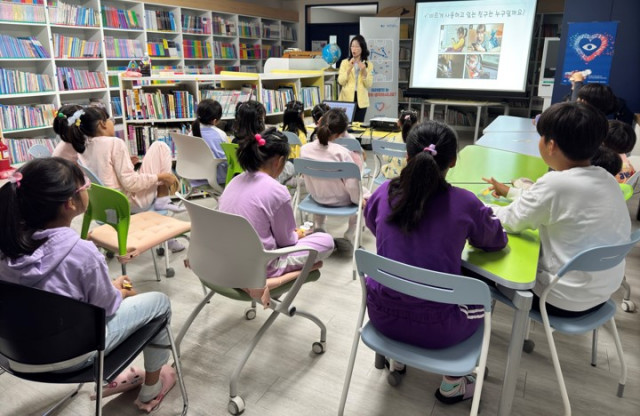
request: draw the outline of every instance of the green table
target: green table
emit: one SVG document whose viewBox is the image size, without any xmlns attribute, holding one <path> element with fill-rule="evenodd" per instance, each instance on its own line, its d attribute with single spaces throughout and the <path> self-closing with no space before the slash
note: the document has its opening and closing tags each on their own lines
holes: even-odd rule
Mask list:
<svg viewBox="0 0 640 416">
<path fill-rule="evenodd" d="M 459 153 L 456 166 L 450 169 L 446 178 L 449 183 L 456 184 L 464 184 L 483 183 L 482 177 L 492 177 L 501 182 L 507 183 L 516 178 L 525 177 L 536 180 L 547 172 L 549 168 L 541 158 L 488 147 L 469 145 L 462 149 Z"/>
</svg>

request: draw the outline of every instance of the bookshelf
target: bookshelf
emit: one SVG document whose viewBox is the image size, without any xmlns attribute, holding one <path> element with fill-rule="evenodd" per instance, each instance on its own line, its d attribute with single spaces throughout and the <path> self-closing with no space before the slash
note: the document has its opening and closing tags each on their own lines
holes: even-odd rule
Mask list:
<svg viewBox="0 0 640 416">
<path fill-rule="evenodd" d="M 278 13 L 265 13 L 271 17 L 250 16 L 251 8 L 222 4 L 223 11 L 201 9 L 203 2 L 187 2 L 183 8 L 178 1 L 153 3 L 128 0 L 30 0 L 26 2 L 0 1 L 0 135 L 13 143 L 20 139 L 50 142 L 55 136 L 49 119 L 29 118 L 15 122 L 10 116 L 20 115 L 24 117 L 43 111 L 48 118 L 61 105 L 98 103 L 106 108 L 118 123 L 117 132 L 125 128 L 121 114 L 123 109 L 118 75 L 125 70 L 131 59 L 140 59 L 146 54 L 151 56 L 153 73 L 167 72 L 178 75 L 213 75 L 231 71 L 245 71 L 254 78 L 243 75 L 246 81 L 253 81 L 255 91 L 262 86 L 256 74 L 262 71 L 264 61 L 271 56 L 280 56 L 284 48 L 297 45 L 298 21 L 278 20 Z M 209 81 L 229 89 L 241 89 L 243 82 L 221 78 Z M 22 156 L 15 156 L 13 163 L 23 162 Z M 24 155 L 22 151 L 16 147 L 15 155 Z M 233 13 L 229 10 L 238 10 L 241 14 Z M 259 13 L 265 8 L 256 7 Z"/>
</svg>

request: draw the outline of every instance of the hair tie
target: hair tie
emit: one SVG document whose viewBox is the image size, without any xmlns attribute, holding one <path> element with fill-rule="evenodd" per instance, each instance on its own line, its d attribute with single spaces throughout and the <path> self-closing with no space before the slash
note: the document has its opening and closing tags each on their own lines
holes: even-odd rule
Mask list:
<svg viewBox="0 0 640 416">
<path fill-rule="evenodd" d="M 56 116 L 59 118 L 63 118 L 62 119 L 66 118 L 66 116 L 63 112 L 59 111 L 58 111 Z"/>
<path fill-rule="evenodd" d="M 19 182 L 23 179 L 23 175 L 20 172 L 16 171 L 14 172 L 13 172 L 11 176 L 8 177 L 8 181 L 11 183 L 14 183 L 16 186 L 16 188 L 20 188 L 21 183 Z"/>
<path fill-rule="evenodd" d="M 423 150 L 424 152 L 428 152 L 432 154 L 432 156 L 436 156 L 438 153 L 435 148 L 436 147 L 435 144 L 430 144 L 430 145 L 424 148 Z"/>
<path fill-rule="evenodd" d="M 411 115 L 410 114 L 406 114 L 404 117 L 405 122 L 406 120 L 410 120 Z"/>
<path fill-rule="evenodd" d="M 264 146 L 266 143 L 265 138 L 264 140 L 260 134 L 256 134 L 255 136 L 255 140 L 257 141 L 259 147 L 262 146 Z"/>
<path fill-rule="evenodd" d="M 70 126 L 74 124 L 79 127 L 81 123 L 80 117 L 85 114 L 84 110 L 80 108 L 80 110 L 75 111 L 73 115 L 70 117 L 68 117 L 68 125 Z"/>
</svg>

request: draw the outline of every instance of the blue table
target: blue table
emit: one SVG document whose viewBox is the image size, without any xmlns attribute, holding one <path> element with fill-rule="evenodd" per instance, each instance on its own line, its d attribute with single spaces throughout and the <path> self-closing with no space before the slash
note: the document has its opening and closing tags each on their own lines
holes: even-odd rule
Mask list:
<svg viewBox="0 0 640 416">
<path fill-rule="evenodd" d="M 484 134 L 476 143 L 477 145 L 490 148 L 503 150 L 512 152 L 536 157 L 540 157 L 539 148 L 538 148 L 540 137 L 537 132 L 492 132 L 486 133 L 486 129 Z"/>
<path fill-rule="evenodd" d="M 533 119 L 527 118 L 504 115 L 499 116 L 483 130 L 483 133 L 506 132 L 537 132 L 536 127 L 533 123 Z"/>
</svg>

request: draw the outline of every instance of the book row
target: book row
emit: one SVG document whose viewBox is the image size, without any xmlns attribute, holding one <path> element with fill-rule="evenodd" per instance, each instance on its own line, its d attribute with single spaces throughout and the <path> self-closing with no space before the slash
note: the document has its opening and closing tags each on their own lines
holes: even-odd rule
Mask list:
<svg viewBox="0 0 640 416">
<path fill-rule="evenodd" d="M 147 44 L 147 52 L 150 57 L 172 57 L 179 58 L 179 50 L 175 41 L 170 40 L 166 39 L 158 39 L 160 40 L 148 41 Z"/>
<path fill-rule="evenodd" d="M 179 133 L 186 134 L 190 132 L 190 126 L 183 124 L 178 127 L 174 127 L 160 128 L 156 126 L 127 126 L 128 134 L 128 142 L 130 154 L 140 156 L 145 154 L 147 149 L 153 142 L 158 141 L 166 143 L 171 150 L 173 158 L 175 158 L 176 153 L 174 144 L 171 138 L 171 133 Z"/>
<path fill-rule="evenodd" d="M 261 59 L 276 56 L 281 56 L 282 48 L 278 45 L 267 45 L 253 44 L 239 43 L 240 50 L 239 57 L 241 59 Z"/>
<path fill-rule="evenodd" d="M 89 41 L 78 38 L 66 36 L 57 33 L 53 33 L 53 38 L 54 52 L 55 58 L 97 58 L 101 57 L 100 45 L 100 41 Z"/>
<path fill-rule="evenodd" d="M 44 74 L 38 74 L 8 69 L 0 68 L 0 94 L 10 94 L 36 92 L 54 91 L 54 87 L 51 76 Z"/>
<path fill-rule="evenodd" d="M 234 22 L 230 19 L 226 19 L 222 17 L 218 16 L 213 16 L 212 25 L 213 23 L 213 34 L 216 35 L 228 36 L 232 37 L 236 36 L 236 26 Z"/>
<path fill-rule="evenodd" d="M 14 37 L 6 35 L 0 35 L 0 58 L 50 58 L 50 56 L 38 39 L 31 37 Z"/>
<path fill-rule="evenodd" d="M 182 29 L 183 33 L 198 34 L 212 34 L 212 28 L 210 20 L 205 17 L 182 14 L 181 16 L 182 24 Z"/>
<path fill-rule="evenodd" d="M 120 39 L 108 36 L 105 36 L 105 45 L 107 58 L 139 58 L 145 55 L 143 46 L 141 41 L 133 39 Z"/>
<path fill-rule="evenodd" d="M 49 19 L 51 24 L 98 27 L 100 21 L 98 11 L 94 9 L 65 3 L 61 2 L 57 2 L 57 5 L 49 7 Z"/>
<path fill-rule="evenodd" d="M 87 70 L 65 67 L 57 67 L 57 73 L 58 85 L 61 90 L 72 90 L 87 89 L 106 88 L 106 84 L 103 72 L 92 72 Z"/>
<path fill-rule="evenodd" d="M 290 101 L 295 100 L 296 98 L 293 88 L 280 88 L 276 90 L 265 89 L 263 88 L 261 92 L 261 101 L 265 108 L 267 114 L 278 113 L 283 112 L 287 103 Z"/>
<path fill-rule="evenodd" d="M 310 86 L 306 87 L 301 87 L 301 93 L 299 99 L 303 104 L 305 108 L 311 108 L 318 104 L 322 103 L 321 102 L 320 90 L 318 86 Z"/>
<path fill-rule="evenodd" d="M 166 31 L 177 31 L 176 27 L 175 20 L 173 12 L 169 11 L 155 10 L 144 10 L 145 18 L 145 27 L 147 30 Z"/>
<path fill-rule="evenodd" d="M 253 22 L 239 21 L 239 35 L 245 37 L 260 38 L 260 26 L 258 22 Z"/>
<path fill-rule="evenodd" d="M 187 91 L 182 91 L 178 90 L 165 93 L 159 90 L 152 92 L 146 92 L 140 89 L 128 89 L 123 90 L 124 100 L 124 115 L 127 120 L 166 119 L 175 119 L 194 118 L 195 103 L 194 96 Z"/>
<path fill-rule="evenodd" d="M 214 54 L 215 58 L 220 59 L 236 59 L 238 57 L 235 44 L 232 43 L 215 41 L 214 44 Z"/>
<path fill-rule="evenodd" d="M 7 21 L 15 21 L 37 23 L 46 23 L 46 18 L 45 9 L 43 5 L 33 4 L 35 5 L 16 3 L 8 2 L 0 2 L 0 20 Z"/>
<path fill-rule="evenodd" d="M 43 127 L 51 126 L 56 112 L 56 107 L 52 104 L 37 104 L 32 106 L 18 105 L 0 105 L 0 112 L 4 131 L 18 130 L 30 128 Z"/>
<path fill-rule="evenodd" d="M 43 145 L 52 153 L 59 141 L 57 138 L 51 138 L 41 137 L 39 138 L 11 139 L 4 139 L 9 149 L 9 156 L 12 164 L 24 163 L 34 158 L 28 153 L 29 148 L 37 144 Z"/>
<path fill-rule="evenodd" d="M 235 116 L 235 112 L 237 103 L 247 101 L 251 99 L 253 93 L 251 88 L 244 88 L 241 90 L 206 90 L 208 89 L 201 90 L 201 99 L 212 99 L 219 102 L 222 108 L 222 118 L 229 118 L 233 119 Z"/>
<path fill-rule="evenodd" d="M 121 117 L 122 115 L 122 106 L 120 97 L 112 97 L 111 99 L 111 103 L 112 115 L 115 117 Z"/>
<path fill-rule="evenodd" d="M 142 30 L 142 20 L 138 18 L 138 16 L 135 10 L 123 10 L 103 5 L 101 8 L 102 12 L 102 16 L 103 26 L 110 28 L 127 29 L 137 29 Z"/>
<path fill-rule="evenodd" d="M 211 44 L 209 41 L 193 40 L 184 39 L 182 43 L 183 43 L 183 54 L 184 58 L 193 58 L 204 59 L 206 58 L 211 59 L 213 56 Z"/>
</svg>

